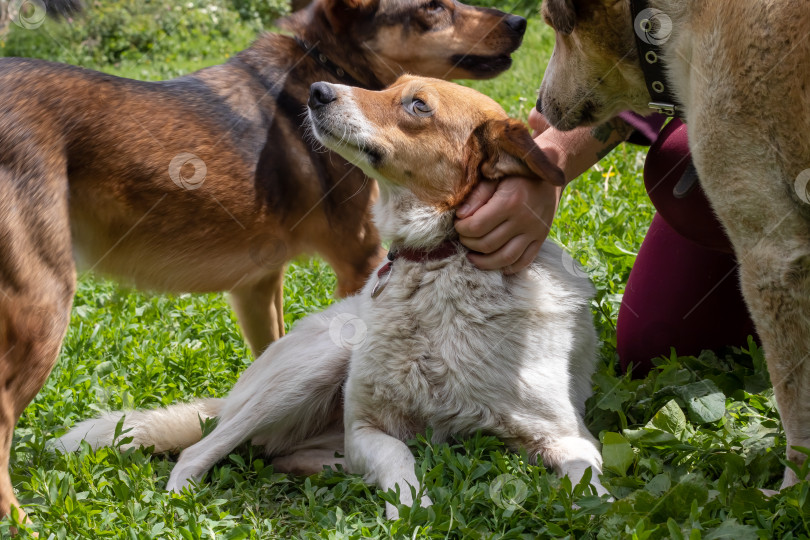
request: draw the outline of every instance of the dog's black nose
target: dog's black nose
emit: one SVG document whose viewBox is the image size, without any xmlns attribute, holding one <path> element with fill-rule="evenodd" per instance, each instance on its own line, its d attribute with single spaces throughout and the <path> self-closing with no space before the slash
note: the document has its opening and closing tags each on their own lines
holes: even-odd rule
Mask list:
<svg viewBox="0 0 810 540">
<path fill-rule="evenodd" d="M 527 20 L 522 17 L 514 15 L 510 15 L 506 17 L 505 22 L 512 30 L 521 35 L 524 34 L 527 27 Z"/>
<path fill-rule="evenodd" d="M 317 109 L 337 100 L 337 96 L 331 85 L 323 82 L 317 82 L 312 84 L 310 90 L 310 96 L 308 102 L 309 107 L 313 109 Z"/>
</svg>

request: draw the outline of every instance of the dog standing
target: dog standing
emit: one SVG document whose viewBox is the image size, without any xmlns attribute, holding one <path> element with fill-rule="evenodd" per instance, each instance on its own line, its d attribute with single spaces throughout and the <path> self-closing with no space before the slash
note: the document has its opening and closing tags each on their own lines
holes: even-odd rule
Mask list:
<svg viewBox="0 0 810 540">
<path fill-rule="evenodd" d="M 277 469 L 314 473 L 335 462 L 334 451 L 344 452 L 347 469 L 384 490 L 398 489 L 401 503 L 412 505 L 411 487 L 421 496 L 421 505 L 431 504 L 414 474 L 414 458 L 404 441 L 431 427 L 437 440 L 482 430 L 498 436 L 514 449 L 525 448 L 532 461 L 539 459 L 577 483 L 591 467 L 593 485 L 599 494 L 606 493 L 598 479 L 602 457 L 583 420 L 585 401 L 591 394 L 597 342 L 589 301 L 594 290 L 588 281 L 565 271 L 562 249 L 548 241 L 530 268 L 512 276 L 477 269 L 467 258 L 454 230 L 455 209 L 478 182 L 516 175 L 562 184 L 562 172 L 549 163 L 520 122 L 510 120 L 498 104 L 478 92 L 443 81 L 405 76 L 386 90 L 377 92 L 326 83 L 313 84 L 308 110 L 312 128 L 319 141 L 353 162 L 378 181 L 382 193 L 375 207 L 375 222 L 393 250 L 361 292 L 299 322 L 293 331 L 272 345 L 242 376 L 225 400 L 203 400 L 151 411 L 128 411 L 123 427 L 133 446 L 154 446 L 156 451 L 183 450 L 166 487 L 179 492 L 239 444 L 250 439 L 274 457 Z M 112 443 L 122 412 L 115 412 L 78 424 L 54 446 L 74 451 L 84 439 L 95 447 Z M 201 441 L 200 417 L 218 416 L 217 427 Z M 387 503 L 386 517 L 397 518 L 397 508 Z"/>
<path fill-rule="evenodd" d="M 644 55 L 643 62 L 664 64 L 666 77 L 659 84 L 673 95 L 688 126 L 691 153 L 702 187 L 731 240 L 738 262 L 742 291 L 763 346 L 787 440 L 789 460 L 800 466 L 805 456 L 792 447 L 810 447 L 810 190 L 810 40 L 806 39 L 810 13 L 802 0 L 748 0 L 740 2 L 704 2 L 696 0 L 653 0 L 636 6 L 646 19 L 631 16 L 631 0 L 545 0 L 542 15 L 556 31 L 556 45 L 542 85 L 538 108 L 554 126 L 562 130 L 604 122 L 626 109 L 648 114 L 651 95 L 646 86 L 635 41 L 634 27 L 649 30 L 661 49 L 657 56 Z M 786 468 L 782 488 L 795 484 L 800 479 L 792 469 Z"/>
<path fill-rule="evenodd" d="M 357 291 L 381 256 L 379 237 L 368 212 L 377 190 L 361 171 L 335 154 L 316 152 L 303 138 L 302 120 L 308 88 L 314 81 L 327 80 L 380 89 L 405 71 L 448 78 L 491 77 L 507 69 L 526 28 L 525 18 L 442 0 L 427 4 L 416 0 L 321 0 L 284 22 L 293 35 L 267 34 L 226 63 L 168 82 L 138 82 L 70 66 L 29 59 L 0 59 L 0 269 L 0 515 L 6 515 L 16 502 L 7 470 L 14 423 L 41 387 L 55 362 L 68 322 L 75 285 L 75 264 L 150 290 L 185 292 L 229 291 L 245 337 L 256 355 L 283 333 L 282 284 L 285 262 L 302 253 L 319 253 L 335 268 L 341 296 Z M 53 11 L 77 4 L 74 0 L 51 0 L 47 7 Z"/>
</svg>

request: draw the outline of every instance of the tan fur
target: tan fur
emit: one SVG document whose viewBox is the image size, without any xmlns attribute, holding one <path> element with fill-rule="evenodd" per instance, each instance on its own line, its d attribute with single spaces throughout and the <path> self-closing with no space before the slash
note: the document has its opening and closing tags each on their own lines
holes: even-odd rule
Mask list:
<svg viewBox="0 0 810 540">
<path fill-rule="evenodd" d="M 470 90 L 460 86 L 439 85 L 437 80 L 405 76 L 382 92 L 372 92 L 361 89 L 354 90 L 349 104 L 356 107 L 374 127 L 374 138 L 370 148 L 383 155 L 383 162 L 375 174 L 366 169 L 366 173 L 383 175 L 388 182 L 405 187 L 424 201 L 446 210 L 459 204 L 477 181 L 481 170 L 490 178 L 496 179 L 519 174 L 561 185 L 563 181 L 561 174 L 536 147 L 524 125 L 505 116 L 496 101 L 483 99 L 476 93 L 476 109 L 469 111 Z M 416 102 L 422 103 L 427 111 L 416 115 L 409 109 Z M 337 125 L 331 133 L 315 131 L 328 139 L 342 134 Z M 462 155 L 458 155 L 458 148 L 466 149 Z M 325 129 L 331 128 L 326 119 Z"/>
<path fill-rule="evenodd" d="M 509 55 L 520 45 L 526 20 L 500 12 L 448 3 L 440 14 L 428 14 L 419 0 L 320 0 L 283 22 L 292 35 L 268 34 L 224 64 L 170 81 L 142 83 L 69 66 L 28 59 L 0 59 L 0 301 L 0 517 L 17 504 L 7 472 L 14 422 L 44 382 L 55 361 L 67 325 L 75 284 L 75 265 L 151 290 L 185 292 L 228 291 L 246 338 L 256 356 L 284 332 L 282 285 L 285 264 L 298 255 L 318 253 L 335 269 L 341 297 L 358 291 L 383 255 L 379 235 L 371 221 L 370 207 L 377 196 L 377 185 L 340 156 L 317 151 L 306 139 L 302 119 L 309 86 L 319 80 L 347 80 L 372 88 L 381 88 L 407 69 L 439 77 L 493 77 L 509 67 Z M 384 49 L 392 45 L 409 53 L 395 61 Z M 473 44 L 477 58 L 460 59 Z M 296 38 L 319 49 L 308 54 Z M 335 65 L 326 67 L 321 54 Z"/>
<path fill-rule="evenodd" d="M 788 443 L 788 457 L 798 465 L 805 458 L 791 446 L 810 447 L 810 204 L 802 171 L 810 169 L 810 42 L 806 38 L 810 14 L 803 0 L 749 0 L 742 2 L 703 2 L 696 0 L 653 0 L 650 4 L 672 20 L 673 33 L 663 46 L 663 57 L 675 95 L 685 107 L 692 155 L 702 186 L 731 239 L 738 260 L 742 290 L 763 345 Z M 558 27 L 556 46 L 538 102 L 551 122 L 564 130 L 585 123 L 601 123 L 626 108 L 645 113 L 649 99 L 636 56 L 628 2 L 573 1 L 577 20 L 569 33 Z M 547 21 L 558 26 L 566 13 L 564 2 L 549 0 L 543 8 Z M 783 488 L 799 481 L 791 469 L 786 469 Z"/>
</svg>

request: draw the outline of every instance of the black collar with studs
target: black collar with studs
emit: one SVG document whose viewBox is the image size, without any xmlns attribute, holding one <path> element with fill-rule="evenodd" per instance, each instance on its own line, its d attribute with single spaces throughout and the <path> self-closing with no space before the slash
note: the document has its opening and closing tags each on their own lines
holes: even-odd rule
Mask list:
<svg viewBox="0 0 810 540">
<path fill-rule="evenodd" d="M 367 87 L 368 85 L 362 83 L 351 75 L 344 69 L 334 62 L 315 45 L 310 44 L 299 37 L 295 37 L 295 41 L 307 55 L 313 58 L 335 77 L 341 82 L 350 86 Z"/>
<path fill-rule="evenodd" d="M 672 22 L 666 14 L 650 6 L 648 0 L 631 0 L 631 11 L 634 34 L 639 55 L 639 61 L 651 99 L 649 107 L 662 114 L 672 117 L 682 117 L 684 112 L 683 107 L 674 97 L 668 83 L 661 54 L 661 46 L 670 35 L 660 36 L 661 25 L 669 21 L 670 27 Z"/>
</svg>

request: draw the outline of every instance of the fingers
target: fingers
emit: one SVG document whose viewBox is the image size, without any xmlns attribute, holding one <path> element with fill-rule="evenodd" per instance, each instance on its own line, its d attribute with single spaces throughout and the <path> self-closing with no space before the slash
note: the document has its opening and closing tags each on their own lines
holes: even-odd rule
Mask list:
<svg viewBox="0 0 810 540">
<path fill-rule="evenodd" d="M 544 242 L 535 240 L 529 245 L 521 256 L 517 261 L 506 267 L 504 267 L 504 273 L 508 275 L 517 273 L 528 267 L 536 258 Z"/>
<path fill-rule="evenodd" d="M 460 219 L 466 218 L 476 213 L 478 209 L 485 205 L 491 198 L 495 192 L 498 184 L 494 182 L 480 182 L 467 197 L 467 198 L 460 208 L 457 209 L 456 216 Z"/>
<path fill-rule="evenodd" d="M 542 241 L 534 240 L 526 235 L 521 235 L 511 239 L 500 249 L 490 254 L 472 253 L 468 255 L 469 260 L 477 267 L 483 270 L 502 270 L 507 274 L 514 274 L 528 267 L 537 255 L 542 245 Z"/>
<path fill-rule="evenodd" d="M 549 232 L 562 188 L 543 182 L 539 183 L 523 178 L 513 177 L 502 180 L 492 197 L 473 214 L 456 222 L 455 226 L 462 244 L 472 251 L 468 258 L 478 267 L 485 270 L 503 269 L 507 273 L 517 272 L 529 265 L 536 256 Z"/>
<path fill-rule="evenodd" d="M 465 238 L 479 238 L 486 235 L 495 230 L 498 226 L 509 218 L 509 213 L 504 207 L 503 195 L 496 195 L 497 191 L 493 186 L 493 193 L 486 202 L 473 213 L 467 217 L 456 222 L 455 227 L 461 238 L 463 244 Z"/>
<path fill-rule="evenodd" d="M 482 235 L 476 236 L 470 236 L 460 235 L 459 240 L 470 250 L 484 254 L 491 254 L 505 246 L 510 240 L 520 233 L 517 227 L 507 221 L 504 221 L 491 230 Z M 475 230 L 478 229 L 474 224 L 471 228 Z M 481 230 L 485 229 L 485 225 L 480 225 Z"/>
</svg>

